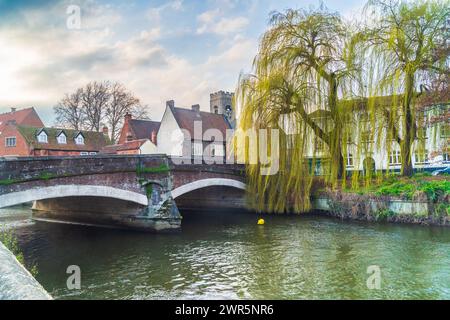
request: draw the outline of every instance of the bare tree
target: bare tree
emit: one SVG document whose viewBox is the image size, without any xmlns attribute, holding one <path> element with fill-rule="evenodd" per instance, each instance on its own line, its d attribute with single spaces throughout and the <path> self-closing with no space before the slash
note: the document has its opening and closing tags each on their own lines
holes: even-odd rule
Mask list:
<svg viewBox="0 0 450 320">
<path fill-rule="evenodd" d="M 136 118 L 147 118 L 146 106 L 141 105 L 140 101 L 121 84 L 119 83 L 115 83 L 110 86 L 110 100 L 107 106 L 106 111 L 105 118 L 106 118 L 111 130 L 111 139 L 114 143 L 118 138 L 120 134 L 119 128 L 123 125 L 124 116 L 128 113 L 132 114 Z"/>
<path fill-rule="evenodd" d="M 148 119 L 147 106 L 142 104 L 138 98 L 137 98 L 120 83 L 107 81 L 99 82 L 94 82 L 89 83 L 83 87 L 78 89 L 72 94 L 67 94 L 54 108 L 56 115 L 56 125 L 79 130 L 82 129 L 100 131 L 103 125 L 107 126 L 111 129 L 110 134 L 111 141 L 115 142 L 118 138 L 125 114 L 130 113 L 137 119 Z"/>
<path fill-rule="evenodd" d="M 82 105 L 86 118 L 87 124 L 90 130 L 100 131 L 102 117 L 106 115 L 106 111 L 111 96 L 110 89 L 111 84 L 108 82 L 92 82 L 87 84 L 83 90 L 82 101 Z"/>
<path fill-rule="evenodd" d="M 81 98 L 83 94 L 83 90 L 81 88 L 70 94 L 66 94 L 58 103 L 54 108 L 54 111 L 56 115 L 56 121 L 60 126 L 74 129 L 79 130 L 83 127 L 85 120 L 84 114 L 81 103 Z"/>
</svg>

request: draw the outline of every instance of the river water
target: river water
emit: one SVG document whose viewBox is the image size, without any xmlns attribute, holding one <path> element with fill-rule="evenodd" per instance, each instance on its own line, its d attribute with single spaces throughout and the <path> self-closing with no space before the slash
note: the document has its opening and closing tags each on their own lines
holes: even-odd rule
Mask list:
<svg viewBox="0 0 450 320">
<path fill-rule="evenodd" d="M 0 213 L 0 224 L 14 229 L 27 261 L 37 264 L 38 270 L 37 280 L 57 299 L 316 299 L 450 299 L 450 228 L 351 222 L 317 216 L 265 216 L 266 224 L 258 227 L 256 215 L 245 213 L 184 213 L 183 231 L 176 234 L 152 234 L 32 221 L 29 209 L 2 209 Z M 68 265 L 78 265 L 81 270 L 81 290 L 69 290 L 66 285 Z M 369 289 L 367 283 L 369 266 L 378 266 L 381 273 L 381 289 Z"/>
</svg>

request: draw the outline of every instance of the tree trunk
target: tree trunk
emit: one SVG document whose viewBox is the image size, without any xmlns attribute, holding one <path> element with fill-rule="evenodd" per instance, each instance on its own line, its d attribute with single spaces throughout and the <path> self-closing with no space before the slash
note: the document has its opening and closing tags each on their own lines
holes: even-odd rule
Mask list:
<svg viewBox="0 0 450 320">
<path fill-rule="evenodd" d="M 416 131 L 416 125 L 412 110 L 413 99 L 414 79 L 414 74 L 406 73 L 405 94 L 403 103 L 404 121 L 404 137 L 403 142 L 400 147 L 401 147 L 402 164 L 401 169 L 401 176 L 412 176 L 413 172 L 412 161 L 411 156 L 413 143 L 415 139 Z"/>
<path fill-rule="evenodd" d="M 405 141 L 404 142 L 401 146 L 401 159 L 402 157 L 401 174 L 403 176 L 412 176 L 413 172 L 412 160 L 411 153 L 411 145 L 408 144 L 408 140 L 406 138 L 408 137 L 405 137 Z"/>
</svg>

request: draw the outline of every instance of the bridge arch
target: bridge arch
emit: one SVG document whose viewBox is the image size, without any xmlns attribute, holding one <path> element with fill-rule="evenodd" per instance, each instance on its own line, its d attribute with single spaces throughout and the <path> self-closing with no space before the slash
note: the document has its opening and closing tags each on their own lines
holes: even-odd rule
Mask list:
<svg viewBox="0 0 450 320">
<path fill-rule="evenodd" d="M 174 199 L 188 192 L 207 187 L 212 186 L 223 186 L 232 187 L 240 189 L 245 190 L 246 186 L 243 182 L 237 180 L 221 178 L 210 178 L 208 179 L 204 179 L 195 181 L 181 186 L 176 188 L 171 192 L 173 199 Z"/>
<path fill-rule="evenodd" d="M 83 196 L 96 197 L 113 198 L 133 202 L 141 205 L 148 206 L 148 200 L 146 195 L 134 192 L 106 186 L 86 185 L 60 185 L 56 186 L 42 187 L 0 195 L 0 208 L 7 207 L 33 201 L 40 200 L 67 197 L 74 197 Z"/>
</svg>

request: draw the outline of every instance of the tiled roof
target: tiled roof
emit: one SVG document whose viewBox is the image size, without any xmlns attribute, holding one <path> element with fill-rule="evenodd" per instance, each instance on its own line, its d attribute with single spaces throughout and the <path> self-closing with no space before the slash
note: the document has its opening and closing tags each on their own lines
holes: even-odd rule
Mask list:
<svg viewBox="0 0 450 320">
<path fill-rule="evenodd" d="M 136 150 L 140 148 L 145 142 L 150 141 L 147 139 L 141 139 L 139 140 L 135 140 L 126 142 L 122 144 L 109 145 L 104 147 L 101 151 L 101 153 L 109 154 L 113 154 L 117 152 L 117 151 Z"/>
<path fill-rule="evenodd" d="M 134 135 L 134 138 L 138 140 L 141 139 L 150 139 L 151 137 L 152 131 L 158 132 L 160 126 L 160 122 L 147 120 L 142 120 L 132 119 L 130 120 L 129 121 L 129 127 Z"/>
<path fill-rule="evenodd" d="M 19 126 L 16 127 L 28 143 L 33 149 L 59 150 L 70 151 L 99 151 L 106 145 L 109 143 L 109 138 L 101 132 L 83 131 L 69 129 L 47 128 L 39 128 L 27 126 Z M 42 143 L 38 142 L 37 137 L 38 132 L 44 130 L 48 136 L 48 143 Z M 67 144 L 62 144 L 58 143 L 56 138 L 62 131 L 65 132 Z M 76 144 L 74 140 L 80 132 L 83 136 L 85 140 L 84 146 Z"/>
<path fill-rule="evenodd" d="M 8 112 L 6 113 L 0 114 L 0 127 L 4 125 L 11 120 L 15 120 L 17 125 L 24 125 L 38 127 L 43 127 L 44 125 L 33 107 L 23 109 L 12 112 Z"/>
<path fill-rule="evenodd" d="M 188 130 L 192 138 L 194 138 L 194 121 L 202 121 L 202 136 L 206 130 L 211 129 L 217 129 L 223 134 L 223 139 L 219 139 L 216 141 L 225 141 L 226 137 L 226 130 L 231 128 L 230 124 L 223 115 L 206 112 L 174 107 L 170 107 L 175 118 L 180 128 L 183 129 Z"/>
</svg>

